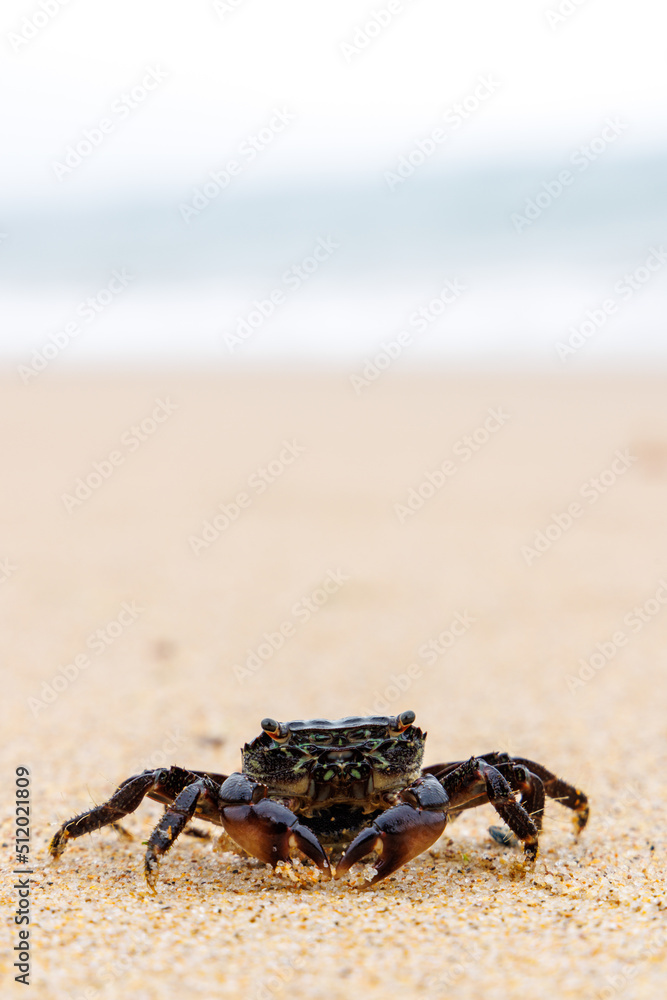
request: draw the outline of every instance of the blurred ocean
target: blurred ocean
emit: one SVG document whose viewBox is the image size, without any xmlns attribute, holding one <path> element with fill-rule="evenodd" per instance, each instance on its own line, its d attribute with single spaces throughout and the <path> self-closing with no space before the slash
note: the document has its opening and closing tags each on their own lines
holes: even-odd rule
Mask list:
<svg viewBox="0 0 667 1000">
<path fill-rule="evenodd" d="M 568 162 L 500 163 L 474 168 L 460 164 L 446 169 L 428 162 L 392 186 L 383 174 L 311 178 L 262 190 L 237 177 L 222 192 L 201 177 L 199 202 L 193 188 L 117 195 L 107 202 L 69 198 L 65 183 L 47 207 L 0 207 L 1 294 L 5 303 L 0 348 L 4 364 L 14 368 L 56 338 L 68 345 L 53 360 L 53 367 L 113 362 L 226 365 L 248 362 L 358 364 L 407 331 L 399 363 L 516 364 L 565 366 L 647 364 L 667 360 L 667 259 L 659 256 L 667 247 L 667 163 L 660 156 L 625 159 L 615 151 L 580 171 L 572 168 L 574 181 L 559 192 L 555 178 Z M 556 347 L 574 336 L 577 349 L 564 355 Z"/>
</svg>

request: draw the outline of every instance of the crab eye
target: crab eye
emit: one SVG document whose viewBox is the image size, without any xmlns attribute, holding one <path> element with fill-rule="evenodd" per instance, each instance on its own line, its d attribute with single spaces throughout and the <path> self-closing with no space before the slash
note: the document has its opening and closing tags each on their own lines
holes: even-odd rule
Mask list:
<svg viewBox="0 0 667 1000">
<path fill-rule="evenodd" d="M 416 716 L 414 711 L 410 710 L 406 710 L 398 715 L 393 725 L 390 725 L 390 732 L 393 733 L 399 734 L 408 728 L 415 720 Z"/>
<path fill-rule="evenodd" d="M 265 718 L 260 722 L 261 727 L 264 732 L 275 740 L 282 742 L 289 737 L 289 731 L 286 726 L 282 725 L 272 718 Z"/>
</svg>

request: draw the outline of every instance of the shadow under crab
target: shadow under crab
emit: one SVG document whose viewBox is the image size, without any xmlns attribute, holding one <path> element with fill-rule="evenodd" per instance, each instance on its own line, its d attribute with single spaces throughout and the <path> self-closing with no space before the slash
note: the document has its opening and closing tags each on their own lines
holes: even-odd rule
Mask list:
<svg viewBox="0 0 667 1000">
<path fill-rule="evenodd" d="M 581 833 L 588 819 L 587 796 L 534 761 L 498 752 L 422 767 L 426 734 L 414 725 L 415 713 L 407 710 L 397 716 L 348 717 L 337 721 L 315 720 L 280 723 L 268 718 L 261 722 L 262 733 L 242 749 L 242 771 L 229 775 L 173 767 L 148 770 L 124 780 L 108 801 L 65 822 L 52 838 L 48 850 L 57 859 L 70 840 L 107 825 L 114 825 L 138 807 L 146 795 L 167 807 L 147 843 L 144 868 L 149 887 L 155 889 L 159 861 L 193 817 L 221 825 L 232 841 L 250 855 L 274 867 L 299 850 L 328 877 L 341 878 L 354 863 L 372 856 L 376 875 L 364 887 L 377 883 L 436 843 L 449 821 L 466 809 L 490 802 L 510 830 L 491 828 L 492 837 L 503 844 L 513 838 L 522 843 L 527 859 L 536 858 L 546 796 L 555 799 L 574 811 L 576 833 Z"/>
</svg>

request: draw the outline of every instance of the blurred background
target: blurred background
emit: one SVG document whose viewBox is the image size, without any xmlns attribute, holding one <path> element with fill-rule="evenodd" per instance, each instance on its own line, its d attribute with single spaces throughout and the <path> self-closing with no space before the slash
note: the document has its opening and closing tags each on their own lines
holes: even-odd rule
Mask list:
<svg viewBox="0 0 667 1000">
<path fill-rule="evenodd" d="M 0 350 L 10 372 L 73 322 L 79 331 L 53 363 L 59 370 L 84 365 L 188 364 L 222 368 L 255 363 L 354 365 L 407 328 L 415 335 L 399 361 L 404 366 L 443 364 L 576 367 L 664 363 L 665 260 L 648 270 L 645 263 L 664 238 L 667 219 L 664 84 L 661 32 L 650 29 L 656 6 L 649 0 L 629 6 L 619 0 L 520 0 L 508 7 L 489 0 L 314 4 L 308 0 L 201 0 L 186 6 L 173 0 L 75 2 L 7 0 L 1 13 L 5 55 L 0 76 L 6 97 L 0 113 L 5 150 L 0 166 L 0 249 L 4 317 Z M 409 318 L 438 296 L 448 280 L 466 291 L 424 324 Z M 585 324 L 575 356 L 557 348 Z M 106 292 L 115 270 L 128 276 L 118 295 Z M 314 260 L 320 239 L 335 247 Z M 102 293 L 99 308 L 81 306 Z"/>
<path fill-rule="evenodd" d="M 266 998 L 269 978 L 291 956 L 290 998 L 424 996 L 447 970 L 462 968 L 456 998 L 593 997 L 632 969 L 632 997 L 651 1000 L 664 992 L 664 969 L 647 960 L 664 904 L 666 729 L 664 708 L 667 588 L 667 392 L 667 155 L 664 20 L 651 0 L 372 0 L 112 0 L 5 0 L 1 9 L 0 329 L 0 654 L 7 695 L 0 700 L 2 774 L 32 768 L 34 891 L 43 893 L 35 977 L 40 998 L 183 995 Z M 161 895 L 146 898 L 140 856 L 161 809 L 149 801 L 123 822 L 136 838 L 125 843 L 108 827 L 69 846 L 59 869 L 47 864 L 46 844 L 61 823 L 107 798 L 125 776 L 171 764 L 229 774 L 261 720 L 395 713 L 411 708 L 428 734 L 428 763 L 501 749 L 538 760 L 589 793 L 593 806 L 590 828 L 575 842 L 568 812 L 550 801 L 535 873 L 517 873 L 516 854 L 489 840 L 492 807 L 470 810 L 434 848 L 398 873 L 390 891 L 360 897 L 337 882 L 294 893 L 271 871 L 182 836 L 165 861 Z M 473 940 L 481 954 L 461 967 L 460 942 Z M 13 837 L 8 808 L 0 822 L 3 843 Z"/>
</svg>

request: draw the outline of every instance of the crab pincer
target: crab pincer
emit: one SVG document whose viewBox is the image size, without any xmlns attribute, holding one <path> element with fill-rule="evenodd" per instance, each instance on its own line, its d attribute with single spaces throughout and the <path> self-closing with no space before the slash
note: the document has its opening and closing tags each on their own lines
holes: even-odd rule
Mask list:
<svg viewBox="0 0 667 1000">
<path fill-rule="evenodd" d="M 339 878 L 347 872 L 352 865 L 374 852 L 380 856 L 375 865 L 376 874 L 369 882 L 359 888 L 366 889 L 395 871 L 431 846 L 441 836 L 446 824 L 448 798 L 439 782 L 433 776 L 428 775 L 417 780 L 412 786 L 401 793 L 402 802 L 391 808 L 375 819 L 371 826 L 360 832 L 348 847 L 336 868 L 335 879 Z"/>
<path fill-rule="evenodd" d="M 314 833 L 299 821 L 298 817 L 287 807 L 267 797 L 267 790 L 264 786 L 244 776 L 234 774 L 224 782 L 220 791 L 221 804 L 220 813 L 222 823 L 227 833 L 235 843 L 256 858 L 275 867 L 279 861 L 290 861 L 290 851 L 297 848 L 331 879 L 331 871 L 328 858 Z"/>
</svg>

